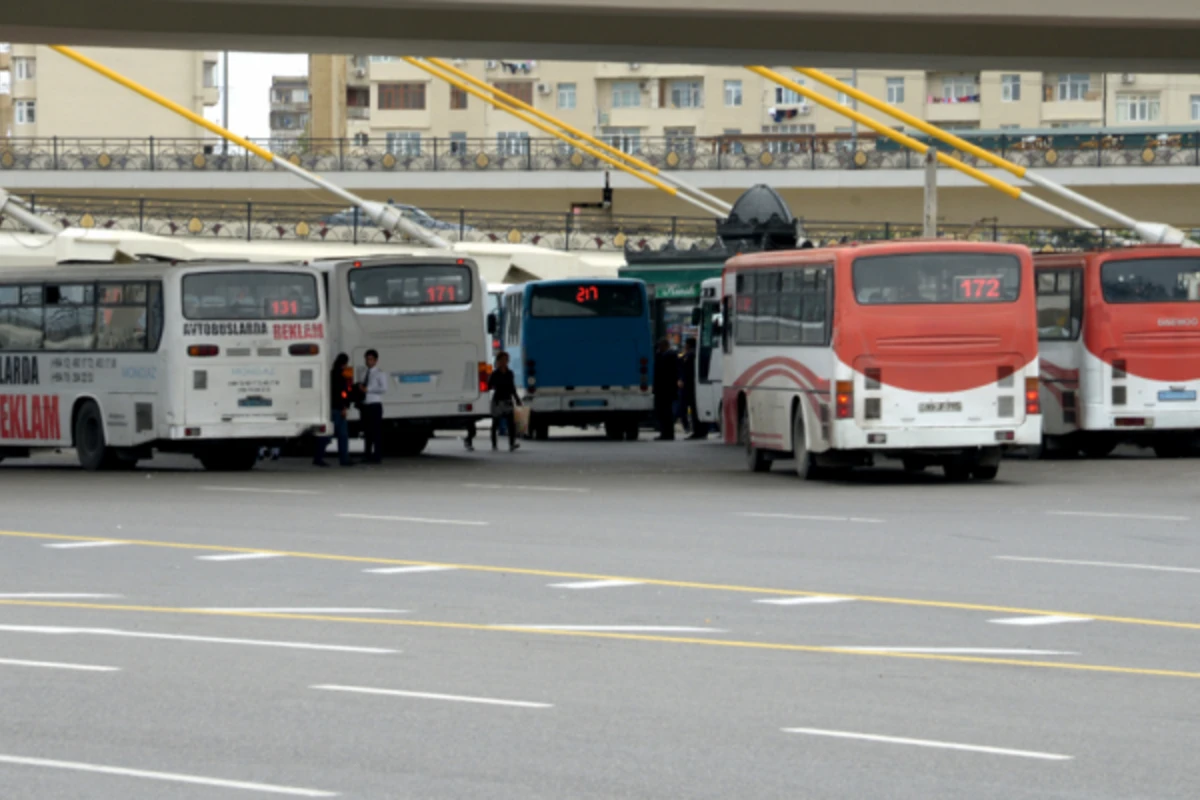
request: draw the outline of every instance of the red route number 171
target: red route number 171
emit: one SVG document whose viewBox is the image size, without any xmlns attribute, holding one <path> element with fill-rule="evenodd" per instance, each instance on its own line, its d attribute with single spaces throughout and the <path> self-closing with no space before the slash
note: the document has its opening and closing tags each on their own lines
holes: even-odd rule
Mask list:
<svg viewBox="0 0 1200 800">
<path fill-rule="evenodd" d="M 957 279 L 959 298 L 968 300 L 983 299 L 1001 299 L 1000 286 L 1000 279 L 995 277 L 966 277 Z"/>
</svg>

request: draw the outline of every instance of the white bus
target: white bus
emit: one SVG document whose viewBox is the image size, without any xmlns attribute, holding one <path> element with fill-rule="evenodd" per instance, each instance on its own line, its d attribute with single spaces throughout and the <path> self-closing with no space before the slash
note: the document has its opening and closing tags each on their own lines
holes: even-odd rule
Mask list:
<svg viewBox="0 0 1200 800">
<path fill-rule="evenodd" d="M 434 431 L 462 429 L 491 414 L 488 387 L 495 320 L 487 315 L 488 292 L 475 261 L 450 255 L 400 255 L 313 263 L 323 276 L 330 309 L 330 359 L 340 352 L 348 355 L 361 382 L 366 351 L 377 350 L 380 368 L 389 375 L 388 390 L 383 399 L 384 451 L 402 456 L 422 453 Z M 356 409 L 349 414 L 351 435 L 361 431 L 361 420 Z"/>
<path fill-rule="evenodd" d="M 801 478 L 812 479 L 825 469 L 871 464 L 876 456 L 899 458 L 910 472 L 939 464 L 949 480 L 995 479 L 1004 450 L 1040 444 L 1042 418 L 1039 397 L 1035 291 L 1032 258 L 1028 248 L 991 243 L 915 240 L 743 255 L 730 260 L 724 269 L 724 439 L 744 445 L 749 468 L 766 472 L 774 459 L 792 459 Z"/>
<path fill-rule="evenodd" d="M 705 279 L 701 284 L 701 297 L 694 314 L 699 333 L 698 349 L 695 365 L 696 406 L 695 411 L 698 421 L 712 429 L 719 429 L 721 420 L 723 351 L 720 343 L 721 321 L 721 297 L 722 277 Z"/>
<path fill-rule="evenodd" d="M 328 430 L 330 404 L 325 346 L 326 321 L 317 272 L 308 268 L 242 264 L 182 265 L 142 263 L 125 265 L 63 265 L 33 269 L 0 269 L 0 457 L 25 457 L 39 449 L 74 448 L 84 469 L 131 468 L 157 451 L 190 453 L 209 470 L 247 470 L 255 465 L 260 446 Z"/>
</svg>

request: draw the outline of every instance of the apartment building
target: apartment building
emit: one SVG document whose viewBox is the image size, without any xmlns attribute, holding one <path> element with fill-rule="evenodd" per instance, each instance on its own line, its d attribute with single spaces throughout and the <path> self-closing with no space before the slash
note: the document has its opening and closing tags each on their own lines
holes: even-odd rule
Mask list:
<svg viewBox="0 0 1200 800">
<path fill-rule="evenodd" d="M 666 143 L 676 152 L 703 137 L 853 133 L 857 127 L 846 118 L 742 68 L 687 65 L 451 59 L 452 65 L 629 152 Z M 923 119 L 953 130 L 1033 129 L 1059 127 L 1128 127 L 1200 125 L 1200 76 L 1021 72 L 938 72 L 835 69 L 830 74 Z M 313 56 L 310 72 L 322 78 L 314 87 L 314 125 L 333 138 L 352 138 L 360 144 L 385 144 L 397 154 L 417 155 L 431 138 L 452 150 L 482 139 L 505 151 L 523 152 L 525 140 L 546 134 L 397 58 L 361 56 Z M 854 107 L 856 102 L 781 67 L 780 71 L 839 104 Z M 864 107 L 859 110 L 876 119 L 886 119 Z"/>
<path fill-rule="evenodd" d="M 69 137 L 122 138 L 126 137 L 195 138 L 203 133 L 192 123 L 41 45 L 0 44 L 0 137 Z M 189 51 L 99 48 L 79 48 L 85 54 L 199 114 L 218 102 L 217 54 Z"/>
<path fill-rule="evenodd" d="M 311 103 L 308 76 L 274 76 L 270 90 L 270 120 L 271 143 L 273 148 L 284 148 L 303 136 L 312 136 L 309 130 Z"/>
</svg>

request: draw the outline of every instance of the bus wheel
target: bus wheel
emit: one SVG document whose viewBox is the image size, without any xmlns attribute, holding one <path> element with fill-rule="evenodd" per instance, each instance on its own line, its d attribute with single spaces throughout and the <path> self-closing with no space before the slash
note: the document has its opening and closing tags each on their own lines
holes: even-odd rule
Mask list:
<svg viewBox="0 0 1200 800">
<path fill-rule="evenodd" d="M 795 469 L 798 476 L 803 480 L 814 480 L 820 478 L 820 469 L 814 462 L 813 456 L 808 452 L 803 421 L 803 413 L 799 408 L 794 412 L 793 423 L 793 453 L 795 461 Z"/>
<path fill-rule="evenodd" d="M 259 447 L 255 444 L 238 444 L 219 445 L 203 452 L 197 456 L 202 466 L 208 471 L 227 472 L 237 472 L 248 471 L 254 468 L 258 460 Z"/>
<path fill-rule="evenodd" d="M 549 427 L 548 423 L 542 422 L 537 422 L 533 425 L 532 430 L 534 439 L 541 441 L 547 441 L 549 437 Z"/>
<path fill-rule="evenodd" d="M 906 473 L 913 474 L 919 474 L 924 473 L 928 465 L 926 462 L 915 458 L 904 458 L 902 461 L 903 469 Z"/>
<path fill-rule="evenodd" d="M 606 439 L 610 441 L 622 441 L 625 436 L 625 432 L 622 421 L 614 419 L 605 421 L 604 427 Z"/>
<path fill-rule="evenodd" d="M 629 419 L 625 425 L 624 436 L 627 441 L 638 441 L 640 434 L 640 420 L 635 416 Z"/>
<path fill-rule="evenodd" d="M 957 483 L 967 482 L 971 477 L 973 470 L 979 469 L 965 458 L 957 458 L 946 462 L 943 466 L 945 477 L 948 482 Z"/>
<path fill-rule="evenodd" d="M 83 468 L 88 471 L 102 470 L 112 466 L 113 456 L 106 444 L 100 412 L 95 403 L 89 401 L 83 405 L 75 421 L 74 434 L 77 456 Z"/>
<path fill-rule="evenodd" d="M 1153 450 L 1157 458 L 1181 458 L 1188 454 L 1189 448 L 1187 440 L 1169 439 L 1157 442 L 1153 446 Z"/>
<path fill-rule="evenodd" d="M 739 425 L 739 438 L 744 442 L 747 465 L 752 472 L 768 472 L 771 468 L 772 462 L 763 451 L 753 446 L 751 439 L 748 418 L 748 414 L 742 414 Z"/>
<path fill-rule="evenodd" d="M 976 480 L 983 481 L 989 481 L 993 480 L 997 477 L 999 469 L 999 464 L 993 465 L 979 465 L 973 468 L 972 475 Z"/>
<path fill-rule="evenodd" d="M 414 457 L 419 455 L 426 449 L 430 436 L 429 432 L 411 431 L 396 435 L 388 443 L 387 449 L 390 453 L 400 457 Z"/>
</svg>

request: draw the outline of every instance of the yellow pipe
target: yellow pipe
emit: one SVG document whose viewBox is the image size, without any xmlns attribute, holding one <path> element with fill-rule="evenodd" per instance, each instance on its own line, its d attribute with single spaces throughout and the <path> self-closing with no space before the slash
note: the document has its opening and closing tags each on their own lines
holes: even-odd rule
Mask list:
<svg viewBox="0 0 1200 800">
<path fill-rule="evenodd" d="M 816 69 L 795 67 L 796 71 L 828 87 L 841 92 L 868 106 L 891 116 L 935 138 L 994 166 L 1010 173 L 1019 178 L 1025 178 L 1026 168 L 995 155 L 965 140 L 924 121 L 894 106 L 879 100 L 857 88 L 836 79 Z"/>
<path fill-rule="evenodd" d="M 660 175 L 660 170 L 647 162 L 611 146 L 601 140 L 554 117 L 541 111 L 512 95 L 502 91 L 462 70 L 457 68 L 438 58 L 428 57 L 429 62 L 461 79 L 481 88 L 502 99 L 507 103 L 530 113 L 590 143 L 604 151 L 642 170 L 654 175 Z"/>
<path fill-rule="evenodd" d="M 506 106 L 500 101 L 489 97 L 473 87 L 456 79 L 452 76 L 444 74 L 412 57 L 401 57 L 404 61 L 492 105 L 498 109 L 509 113 L 536 128 L 563 140 L 594 157 L 620 170 L 632 175 L 673 196 L 679 195 L 676 189 L 653 177 L 638 172 L 579 142 L 573 141 L 543 123 L 515 108 Z"/>
<path fill-rule="evenodd" d="M 822 95 L 783 75 L 761 66 L 746 66 L 748 70 L 788 88 L 820 105 L 849 118 L 881 135 L 885 136 L 919 153 L 925 154 L 930 148 L 923 143 L 872 119 L 854 110 L 838 104 Z M 935 151 L 937 160 L 1014 199 L 1021 198 L 1022 190 L 1002 181 L 945 154 Z"/>
<path fill-rule="evenodd" d="M 99 63 L 66 46 L 50 45 L 51 49 L 158 104 L 186 118 L 190 121 L 240 146 L 269 162 L 275 161 L 275 156 L 271 152 L 231 132 L 159 94 L 130 80 Z"/>
</svg>

